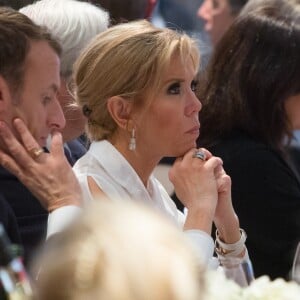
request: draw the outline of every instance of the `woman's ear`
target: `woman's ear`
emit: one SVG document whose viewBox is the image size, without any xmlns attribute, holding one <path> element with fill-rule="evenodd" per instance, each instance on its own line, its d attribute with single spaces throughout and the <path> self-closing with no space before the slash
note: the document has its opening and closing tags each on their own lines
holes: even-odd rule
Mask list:
<svg viewBox="0 0 300 300">
<path fill-rule="evenodd" d="M 129 100 L 124 99 L 123 97 L 118 96 L 114 96 L 110 98 L 109 98 L 107 102 L 107 108 L 111 116 L 118 125 L 120 128 L 127 129 L 127 125 L 129 120 L 130 120 L 130 115 L 132 108 L 133 103 Z"/>
</svg>

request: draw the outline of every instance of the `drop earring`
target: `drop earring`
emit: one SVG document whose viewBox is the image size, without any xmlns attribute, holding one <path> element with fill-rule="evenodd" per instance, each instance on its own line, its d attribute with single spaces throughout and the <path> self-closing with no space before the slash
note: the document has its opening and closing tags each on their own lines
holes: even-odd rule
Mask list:
<svg viewBox="0 0 300 300">
<path fill-rule="evenodd" d="M 131 132 L 131 136 L 129 144 L 129 150 L 134 151 L 136 148 L 136 140 L 135 133 L 135 129 L 133 128 Z"/>
</svg>

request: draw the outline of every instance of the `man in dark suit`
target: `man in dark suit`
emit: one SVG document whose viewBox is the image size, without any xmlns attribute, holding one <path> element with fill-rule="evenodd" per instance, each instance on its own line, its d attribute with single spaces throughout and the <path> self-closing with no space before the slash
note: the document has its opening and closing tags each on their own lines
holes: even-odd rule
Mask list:
<svg viewBox="0 0 300 300">
<path fill-rule="evenodd" d="M 45 239 L 46 235 L 48 212 L 32 194 L 19 180 L 18 178 L 4 168 L 0 166 L 0 190 L 4 198 L 3 200 L 11 211 L 4 214 L 9 214 L 11 219 L 12 214 L 14 218 L 13 223 L 18 222 L 14 225 L 10 224 L 8 225 L 18 228 L 19 243 L 20 240 L 24 248 L 24 259 L 27 264 L 31 255 L 42 240 Z M 16 230 L 9 230 L 8 235 L 12 241 L 16 239 L 15 234 Z M 15 233 L 12 235 L 9 233 Z"/>
<path fill-rule="evenodd" d="M 48 122 L 50 128 L 54 127 L 61 131 L 65 142 L 64 146 L 66 156 L 70 164 L 73 165 L 79 157 L 87 151 L 78 138 L 84 132 L 85 119 L 79 108 L 69 107 L 74 101 L 69 92 L 67 86 L 70 79 L 73 64 L 80 51 L 89 41 L 93 37 L 98 33 L 106 29 L 108 25 L 108 14 L 101 9 L 90 4 L 73 1 L 64 2 L 62 1 L 41 1 L 32 5 L 23 8 L 22 12 L 38 24 L 47 27 L 56 39 L 61 41 L 62 45 L 60 76 L 56 86 L 55 94 L 46 90 L 41 92 L 44 98 L 45 107 L 51 106 L 54 98 L 63 109 L 63 116 L 61 109 L 56 108 L 56 112 L 50 115 L 54 117 Z M 37 247 L 46 238 L 48 211 L 41 205 L 36 197 L 16 177 L 4 168 L 0 166 L 0 190 L 9 204 L 15 214 L 22 243 L 25 251 L 25 263 L 29 262 Z M 51 130 L 44 129 L 43 134 L 43 140 L 41 145 L 50 150 L 47 137 Z M 40 116 L 41 120 L 35 124 L 32 130 L 37 130 L 36 127 L 42 126 L 44 113 L 40 112 Z M 73 31 L 75 27 L 80 28 L 81 32 Z M 40 67 L 46 70 L 49 66 Z M 68 32 L 68 27 L 73 30 Z M 65 14 L 60 14 L 62 10 Z M 77 36 L 81 36 L 80 40 Z"/>
<path fill-rule="evenodd" d="M 27 258 L 32 252 L 32 246 L 36 246 L 45 232 L 48 212 L 68 203 L 78 205 L 80 204 L 80 189 L 77 181 L 60 148 L 62 144 L 59 132 L 65 125 L 65 119 L 57 95 L 60 84 L 60 63 L 59 56 L 61 52 L 60 45 L 50 35 L 46 30 L 36 25 L 27 17 L 11 9 L 5 8 L 0 8 L 0 132 L 0 161 L 2 166 L 0 172 L 0 203 L 1 207 L 0 220 L 4 225 L 10 239 L 14 242 L 20 242 L 19 233 Z M 54 141 L 51 146 L 53 153 L 46 154 L 41 147 L 46 147 L 47 136 L 52 133 Z M 18 176 L 20 181 L 4 169 L 4 167 Z M 12 135 L 11 131 L 20 139 L 21 143 L 16 141 Z M 28 132 L 24 123 L 28 126 L 32 134 Z M 38 199 L 42 203 L 46 210 L 39 204 Z M 30 192 L 22 185 L 24 184 L 29 188 Z M 19 117 L 24 121 L 15 120 Z M 37 164 L 39 159 L 41 164 Z"/>
<path fill-rule="evenodd" d="M 31 21 L 12 10 L 3 8 L 0 13 L 0 39 L 1 47 L 0 58 L 1 62 L 0 69 L 0 119 L 4 120 L 11 128 L 14 117 L 21 116 L 28 126 L 34 128 L 33 132 L 35 137 L 41 146 L 45 146 L 47 135 L 53 130 L 64 128 L 65 121 L 56 96 L 56 91 L 59 86 L 59 61 L 60 47 L 55 40 L 53 40 L 47 32 L 34 25 Z M 19 205 L 22 209 L 35 210 L 39 204 L 37 200 L 32 207 L 25 204 L 22 200 L 26 199 L 22 189 L 16 179 L 1 167 L 0 178 L 0 191 L 3 197 L 2 200 L 7 202 L 3 205 L 2 218 L 2 222 L 9 225 L 5 219 L 7 215 L 12 216 L 13 214 L 6 204 L 8 204 L 14 211 L 14 207 L 7 197 L 9 193 L 16 193 L 15 195 L 18 199 Z M 6 227 L 10 238 L 14 240 L 16 238 L 9 233 L 16 232 L 15 224 L 13 232 Z M 33 84 L 38 78 L 40 85 Z M 1 144 L 1 149 L 5 149 L 5 145 Z M 48 98 L 51 98 L 51 103 L 48 103 Z"/>
<path fill-rule="evenodd" d="M 15 244 L 20 244 L 21 242 L 20 236 L 19 232 L 16 218 L 13 211 L 10 206 L 2 195 L 0 193 L 0 222 L 4 227 L 8 236 L 9 236 L 11 242 Z"/>
</svg>

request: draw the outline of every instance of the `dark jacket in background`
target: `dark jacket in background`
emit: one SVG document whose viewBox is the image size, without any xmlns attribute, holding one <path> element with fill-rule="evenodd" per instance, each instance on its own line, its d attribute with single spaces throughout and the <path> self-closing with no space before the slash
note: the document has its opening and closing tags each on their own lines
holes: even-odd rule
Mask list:
<svg viewBox="0 0 300 300">
<path fill-rule="evenodd" d="M 279 153 L 241 133 L 234 133 L 229 137 L 218 142 L 215 146 L 208 148 L 214 155 L 223 158 L 224 168 L 232 179 L 232 194 L 233 204 L 240 221 L 240 225 L 246 232 L 248 236 L 246 244 L 251 258 L 256 276 L 267 274 L 272 278 L 281 277 L 288 278 L 291 268 L 296 246 L 300 238 L 300 184 L 296 174 L 288 163 Z"/>
</svg>

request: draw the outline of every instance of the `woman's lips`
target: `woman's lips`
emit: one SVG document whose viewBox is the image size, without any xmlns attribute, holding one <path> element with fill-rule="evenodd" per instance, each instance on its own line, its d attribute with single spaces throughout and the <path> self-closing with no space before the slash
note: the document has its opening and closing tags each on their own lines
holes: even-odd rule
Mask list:
<svg viewBox="0 0 300 300">
<path fill-rule="evenodd" d="M 199 132 L 200 126 L 198 125 L 194 127 L 187 131 L 186 133 L 191 134 L 199 134 Z"/>
</svg>

